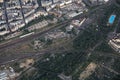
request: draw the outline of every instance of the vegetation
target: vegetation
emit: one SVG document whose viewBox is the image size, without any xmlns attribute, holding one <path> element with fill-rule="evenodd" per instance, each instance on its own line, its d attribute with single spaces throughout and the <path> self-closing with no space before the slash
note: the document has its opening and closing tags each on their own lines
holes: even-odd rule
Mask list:
<svg viewBox="0 0 120 80">
<path fill-rule="evenodd" d="M 100 46 L 95 49 L 95 51 L 105 52 L 110 53 L 114 53 L 115 51 L 107 44 L 109 43 L 103 42 Z"/>
<path fill-rule="evenodd" d="M 113 78 L 112 80 L 120 80 L 120 75 L 117 75 L 114 77 Z"/>
<path fill-rule="evenodd" d="M 108 33 L 114 30 L 114 27 L 112 27 L 116 24 L 116 20 L 115 23 L 114 22 L 113 26 L 108 26 L 106 25 L 109 17 L 113 12 L 113 10 L 116 11 L 116 6 L 110 5 L 112 6 L 108 8 L 105 8 L 106 12 L 100 13 L 105 15 L 103 16 L 99 16 L 102 18 L 99 18 L 97 24 L 98 22 L 99 27 L 96 27 L 96 24 L 93 24 L 89 25 L 89 27 L 79 34 L 76 39 L 74 39 L 73 43 L 74 51 L 67 52 L 63 52 L 57 53 L 59 52 L 54 53 L 46 54 L 37 62 L 32 66 L 35 67 L 37 69 L 36 74 L 32 75 L 33 76 L 28 76 L 24 75 L 21 79 L 21 80 L 25 79 L 23 80 L 59 80 L 61 79 L 57 76 L 62 73 L 67 76 L 72 76 L 72 80 L 78 80 L 79 77 L 81 72 L 85 69 L 86 65 L 90 64 L 88 63 L 90 62 L 94 62 L 97 64 L 105 63 L 107 66 L 107 64 L 111 65 L 110 62 L 111 61 L 115 58 L 116 59 L 112 64 L 114 64 L 115 66 L 115 67 L 112 66 L 116 71 L 119 70 L 119 62 L 120 64 L 119 57 L 117 60 L 116 57 L 111 56 L 114 51 L 112 50 L 106 42 L 106 38 L 108 35 Z M 89 50 L 94 47 L 94 46 L 100 42 L 101 41 L 103 41 L 103 43 L 95 49 L 89 57 L 88 56 L 87 50 Z M 97 79 L 104 80 L 95 76 L 99 74 L 94 73 L 91 75 L 95 75 L 89 77 L 88 80 L 95 80 Z M 107 68 L 105 72 L 104 69 L 99 66 L 100 70 L 99 68 L 98 73 L 100 72 L 101 73 L 107 72 L 110 75 L 112 74 L 107 70 Z M 119 76 L 115 76 L 116 77 L 112 79 L 114 80 L 119 80 Z M 64 31 L 66 29 L 64 28 L 60 28 Z M 110 79 L 104 78 L 106 80 L 110 80 Z M 113 74 L 112 77 L 111 76 L 109 77 L 112 78 L 113 76 Z M 117 63 L 117 67 L 116 64 L 115 63 Z M 111 55 L 110 53 L 111 51 Z M 51 41 L 50 42 L 51 44 Z M 107 54 L 104 54 L 105 53 Z"/>
<path fill-rule="evenodd" d="M 71 75 L 76 69 L 77 67 L 78 69 L 80 62 L 81 64 L 86 60 L 85 55 L 87 54 L 83 52 L 77 53 L 79 52 L 75 52 L 71 53 L 67 52 L 66 53 L 58 54 L 55 55 L 54 54 L 50 55 L 51 54 L 46 54 L 44 57 L 44 59 L 42 59 L 35 63 L 34 68 L 35 66 L 38 70 L 37 69 L 37 74 L 28 79 L 29 80 L 40 80 L 38 79 L 43 80 L 60 80 L 58 76 L 59 74 L 63 73 L 67 76 Z M 55 56 L 51 56 L 53 55 L 54 55 Z M 33 79 L 34 78 L 36 79 Z"/>
<path fill-rule="evenodd" d="M 83 33 L 78 35 L 78 36 L 74 41 L 73 43 L 75 44 L 73 44 L 74 48 L 81 50 L 85 50 L 93 47 L 93 45 L 94 47 L 96 43 L 97 44 L 102 38 L 101 33 L 100 35 L 99 30 L 98 32 L 94 26 L 92 26 L 90 27 L 83 32 Z M 98 35 L 99 35 L 99 36 L 98 37 Z"/>
<path fill-rule="evenodd" d="M 42 16 L 44 15 L 41 16 L 33 20 L 26 25 L 24 25 L 26 26 L 20 29 L 21 30 L 25 30 L 26 33 L 27 32 L 29 31 L 26 31 L 26 28 L 38 23 L 44 20 L 54 20 L 52 19 L 56 16 L 52 15 Z"/>
</svg>

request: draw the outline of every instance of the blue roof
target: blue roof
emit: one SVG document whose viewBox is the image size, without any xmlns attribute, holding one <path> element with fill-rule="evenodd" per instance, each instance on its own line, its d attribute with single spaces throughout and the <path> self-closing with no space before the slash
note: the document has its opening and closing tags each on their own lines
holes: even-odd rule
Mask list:
<svg viewBox="0 0 120 80">
<path fill-rule="evenodd" d="M 113 24 L 114 21 L 116 17 L 116 15 L 111 15 L 109 19 L 109 23 L 112 24 Z"/>
</svg>

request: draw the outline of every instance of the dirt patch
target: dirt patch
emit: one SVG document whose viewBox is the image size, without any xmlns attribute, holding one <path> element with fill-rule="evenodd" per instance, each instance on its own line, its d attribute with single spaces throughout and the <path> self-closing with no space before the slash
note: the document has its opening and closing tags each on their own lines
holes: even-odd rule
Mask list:
<svg viewBox="0 0 120 80">
<path fill-rule="evenodd" d="M 86 67 L 85 71 L 83 71 L 80 75 L 79 80 L 84 80 L 92 74 L 95 70 L 97 66 L 95 63 L 92 62 Z"/>
</svg>

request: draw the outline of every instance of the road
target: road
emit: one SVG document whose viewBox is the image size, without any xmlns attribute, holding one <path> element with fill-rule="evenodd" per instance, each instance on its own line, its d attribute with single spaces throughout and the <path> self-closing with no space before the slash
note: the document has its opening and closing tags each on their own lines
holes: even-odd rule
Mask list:
<svg viewBox="0 0 120 80">
<path fill-rule="evenodd" d="M 1 44 L 0 45 L 0 50 L 2 50 L 6 48 L 8 48 L 17 44 L 20 44 L 34 39 L 39 37 L 45 33 L 46 33 L 55 29 L 59 28 L 64 27 L 64 25 L 68 24 L 72 21 L 70 20 L 77 19 L 79 18 L 77 17 L 81 18 L 85 16 L 84 15 L 80 15 L 71 19 L 60 23 L 49 29 L 45 31 L 36 33 L 32 35 L 22 38 L 18 38 L 14 40 L 11 40 L 5 43 Z"/>
<path fill-rule="evenodd" d="M 114 74 L 119 75 L 120 73 L 119 73 L 113 69 L 102 64 L 100 64 L 100 66 L 110 71 L 111 72 L 116 73 Z"/>
<path fill-rule="evenodd" d="M 39 36 L 50 31 L 54 30 L 55 28 L 59 28 L 65 26 L 63 25 L 69 24 L 72 20 L 77 19 L 83 18 L 87 16 L 90 17 L 87 15 L 93 14 L 93 12 L 99 10 L 99 8 L 105 7 L 105 5 L 97 7 L 96 8 L 84 14 L 81 14 L 73 18 L 60 23 L 56 25 L 53 25 L 55 26 L 45 31 L 37 33 L 33 35 L 25 37 L 26 38 L 20 38 L 22 39 L 18 38 L 14 40 L 11 40 L 5 43 L 0 44 L 0 50 L 2 50 L 6 48 L 8 48 L 17 44 L 29 41 L 30 40 L 34 39 L 38 37 L 41 37 Z"/>
<path fill-rule="evenodd" d="M 22 14 L 23 20 L 26 26 L 26 24 L 24 14 L 22 5 L 22 1 L 20 0 L 19 1 L 20 5 L 21 9 L 20 9 Z"/>
<path fill-rule="evenodd" d="M 2 1 L 4 1 L 3 4 L 4 8 L 4 12 L 6 20 L 6 23 L 9 31 L 11 32 L 11 31 L 8 20 L 8 16 L 7 13 L 8 15 L 6 8 L 6 4 L 5 0 Z"/>
<path fill-rule="evenodd" d="M 77 19 L 78 19 L 78 16 L 74 18 L 63 22 L 58 24 L 51 28 L 45 31 L 31 35 L 23 38 L 18 38 L 14 40 L 8 41 L 8 43 L 5 43 L 0 45 L 0 49 L 1 51 L 7 49 L 5 48 L 10 48 L 10 47 L 18 45 L 26 42 L 32 40 L 41 36 L 45 34 L 43 33 L 46 33 L 53 30 L 63 27 L 64 27 L 64 25 L 68 24 L 72 21 L 70 20 Z M 35 53 L 30 53 L 26 54 L 28 53 L 24 54 L 17 54 L 12 56 L 2 57 L 0 59 L 0 65 L 6 64 L 16 61 L 27 58 L 32 57 L 38 56 L 43 54 L 48 53 L 46 51 L 48 50 L 41 52 L 40 52 L 33 54 Z M 79 15 L 79 19 L 80 18 L 84 17 L 84 15 Z M 49 50 L 50 52 L 52 51 L 50 50 Z"/>
<path fill-rule="evenodd" d="M 37 53 L 36 52 L 32 53 L 21 54 L 17 54 L 12 57 L 1 58 L 0 61 L 0 65 L 4 65 L 10 63 L 18 61 L 24 59 L 29 58 L 33 57 L 32 58 L 40 56 L 43 54 L 47 53 L 47 51 L 42 52 L 44 51 L 42 51 Z"/>
<path fill-rule="evenodd" d="M 2 44 L 0 44 L 0 50 L 2 50 L 6 48 L 8 48 L 12 46 L 15 46 L 17 44 L 21 44 L 21 43 L 29 41 L 35 38 L 40 37 L 40 35 L 41 35 L 55 29 L 55 28 L 59 26 L 60 28 L 63 23 L 65 26 L 66 23 L 65 22 L 60 24 L 56 26 L 54 26 L 54 27 L 42 32 L 31 35 L 23 38 L 18 38 L 14 40 L 12 40 L 6 43 Z"/>
<path fill-rule="evenodd" d="M 83 18 L 87 15 L 93 12 L 94 11 L 100 9 L 98 7 L 96 8 L 92 11 L 92 10 L 85 14 L 82 14 L 77 16 L 73 18 L 60 23 L 55 25 L 51 28 L 45 31 L 36 33 L 30 36 L 29 36 L 22 38 L 18 38 L 14 40 L 9 41 L 5 43 L 0 44 L 0 51 L 4 50 L 13 46 L 15 46 L 19 44 L 21 44 L 25 42 L 27 42 L 34 39 L 39 37 L 45 33 L 46 33 L 55 29 L 59 28 L 64 27 L 64 25 L 68 24 L 74 19 L 78 19 Z M 13 55 L 12 59 L 10 55 L 9 58 L 5 57 L 2 59 L 0 59 L 0 65 L 9 63 L 10 62 L 16 61 L 21 59 L 34 56 L 36 54 L 32 55 L 34 54 L 29 54 L 25 55 L 18 55 L 14 57 Z M 39 54 L 43 54 L 44 52 L 43 53 L 39 53 Z M 101 6 L 100 7 L 101 9 Z"/>
<path fill-rule="evenodd" d="M 119 33 L 120 32 L 119 28 L 120 30 L 120 17 L 118 20 L 117 26 L 115 28 L 114 33 Z"/>
</svg>

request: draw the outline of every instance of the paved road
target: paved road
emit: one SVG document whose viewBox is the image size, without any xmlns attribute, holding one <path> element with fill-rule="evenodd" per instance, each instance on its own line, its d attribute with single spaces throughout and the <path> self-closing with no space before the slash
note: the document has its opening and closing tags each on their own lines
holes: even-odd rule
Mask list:
<svg viewBox="0 0 120 80">
<path fill-rule="evenodd" d="M 20 5 L 21 9 L 20 9 L 22 14 L 23 20 L 26 26 L 25 18 L 22 5 L 22 1 L 20 0 L 19 1 Z"/>
<path fill-rule="evenodd" d="M 65 22 L 60 23 L 49 29 L 45 31 L 39 33 L 33 34 L 35 35 L 28 36 L 24 38 L 20 38 L 22 39 L 18 38 L 16 39 L 11 41 L 5 42 L 7 43 L 0 44 L 0 50 L 2 50 L 6 48 L 8 48 L 17 44 L 21 43 L 26 42 L 35 38 L 40 37 L 40 35 L 41 35 L 55 29 L 55 28 L 59 28 L 64 26 L 64 25 L 68 24 L 74 19 L 78 19 L 83 18 L 91 14 L 93 14 L 93 12 L 99 10 L 99 8 L 105 7 L 105 5 L 101 6 L 100 6 L 88 12 L 89 13 L 79 15 L 69 20 L 63 21 Z"/>
<path fill-rule="evenodd" d="M 36 52 L 32 53 L 21 54 L 17 54 L 12 57 L 7 56 L 7 57 L 4 58 L 4 57 L 0 59 L 0 65 L 4 65 L 10 63 L 18 61 L 24 59 L 29 58 L 33 57 L 32 58 L 40 56 L 43 54 L 47 53 L 47 51 L 42 52 L 44 51 L 42 51 L 37 53 Z"/>
<path fill-rule="evenodd" d="M 20 44 L 24 42 L 26 42 L 38 37 L 40 37 L 42 34 L 49 32 L 49 31 L 54 30 L 55 28 L 58 27 L 58 26 L 61 27 L 61 24 L 64 24 L 65 26 L 66 22 L 62 23 L 58 25 L 53 27 L 54 27 L 47 30 L 39 33 L 37 33 L 30 36 L 28 36 L 23 38 L 17 38 L 17 39 L 8 42 L 8 43 L 0 44 L 0 50 L 6 49 L 5 48 L 8 48 L 12 46 L 15 46 L 16 44 Z M 68 22 L 67 23 L 68 23 Z"/>
<path fill-rule="evenodd" d="M 120 17 L 118 20 L 117 26 L 116 26 L 114 31 L 115 33 L 119 33 L 120 32 L 119 28 L 120 30 Z"/>
<path fill-rule="evenodd" d="M 13 46 L 26 42 L 39 37 L 45 33 L 46 33 L 55 29 L 63 27 L 65 25 L 70 23 L 72 21 L 70 20 L 84 18 L 86 15 L 87 14 L 82 14 L 82 15 L 77 16 L 69 20 L 63 22 L 55 25 L 55 26 L 45 31 L 39 33 L 33 34 L 35 35 L 28 36 L 24 38 L 18 38 L 14 40 L 12 40 L 6 43 L 0 44 L 0 50 L 5 50 L 7 48 L 11 48 L 9 47 Z M 18 55 L 19 57 L 10 58 L 12 57 L 10 56 L 9 56 L 8 60 L 6 56 L 3 61 L 1 58 L 0 60 L 0 65 L 9 63 L 10 62 L 16 61 L 21 59 L 26 58 L 31 56 L 32 58 L 33 54 L 28 55 L 30 54 L 26 55 Z M 87 15 L 89 14 L 90 13 L 94 11 L 100 9 L 98 8 L 94 9 L 93 11 L 89 11 Z M 41 52 L 40 54 L 42 54 Z"/>
<path fill-rule="evenodd" d="M 8 20 L 8 16 L 7 13 L 8 15 L 6 8 L 6 4 L 5 0 L 2 1 L 4 1 L 3 4 L 4 8 L 4 12 L 6 20 L 6 23 L 9 31 L 11 32 L 11 31 Z"/>
<path fill-rule="evenodd" d="M 111 68 L 106 66 L 102 64 L 99 65 L 106 69 L 110 71 L 111 72 L 116 73 L 114 74 L 119 75 L 120 73 Z"/>
<path fill-rule="evenodd" d="M 19 44 L 21 44 L 28 41 L 33 40 L 35 38 L 37 38 L 41 36 L 42 35 L 44 35 L 44 33 L 51 31 L 55 29 L 57 29 L 63 27 L 65 26 L 63 25 L 69 24 L 71 20 L 76 19 L 78 19 L 78 17 L 75 17 L 75 18 L 68 20 L 58 24 L 51 28 L 45 31 L 39 33 L 33 34 L 35 35 L 28 36 L 24 38 L 18 38 L 15 40 L 9 41 L 8 43 L 2 44 L 0 45 L 0 49 L 1 51 L 7 49 L 5 48 L 10 48 L 11 46 L 15 46 Z M 0 65 L 6 64 L 9 63 L 23 59 L 31 57 L 36 56 L 47 53 L 46 51 L 48 50 L 44 51 L 45 52 L 40 52 L 33 54 L 35 53 L 23 54 L 18 54 L 11 56 L 13 57 L 9 56 L 1 58 L 0 59 Z M 84 15 L 80 15 L 79 18 L 84 17 Z M 50 49 L 49 51 L 51 52 Z"/>
<path fill-rule="evenodd" d="M 18 38 L 14 40 L 6 42 L 7 43 L 0 44 L 0 50 L 5 50 L 3 49 L 8 48 L 17 44 L 20 44 L 34 39 L 39 37 L 45 33 L 46 33 L 55 29 L 59 28 L 64 27 L 64 25 L 68 24 L 72 21 L 71 20 L 80 18 L 84 17 L 84 15 L 80 15 L 76 17 L 74 17 L 74 18 L 63 22 L 58 24 L 51 28 L 45 31 L 39 33 L 33 34 L 33 35 L 22 38 Z"/>
</svg>

